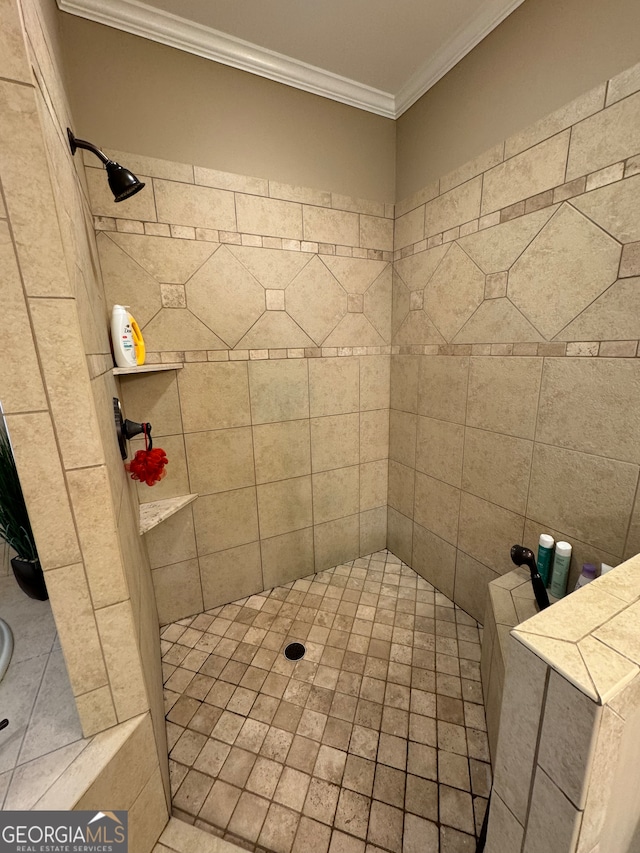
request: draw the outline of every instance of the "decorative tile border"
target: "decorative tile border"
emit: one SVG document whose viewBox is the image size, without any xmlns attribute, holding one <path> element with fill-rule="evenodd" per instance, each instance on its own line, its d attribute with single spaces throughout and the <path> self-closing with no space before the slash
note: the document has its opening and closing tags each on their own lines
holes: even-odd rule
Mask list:
<svg viewBox="0 0 640 853">
<path fill-rule="evenodd" d="M 388 346 L 330 347 L 263 349 L 236 349 L 147 352 L 145 365 L 163 364 L 241 361 L 348 357 L 364 357 L 378 355 L 390 356 L 394 348 Z M 91 354 L 86 357 L 91 381 L 110 372 L 115 368 L 111 354 Z"/>
<path fill-rule="evenodd" d="M 602 169 L 580 177 L 551 189 L 519 201 L 508 206 L 406 246 L 393 252 L 394 261 L 418 254 L 457 239 L 560 203 L 585 193 L 640 174 L 640 154 L 636 154 L 624 160 Z"/>
<path fill-rule="evenodd" d="M 640 342 L 636 340 L 614 341 L 563 342 L 531 342 L 472 344 L 421 345 L 391 346 L 391 355 L 493 356 L 568 357 L 592 357 L 627 358 L 640 357 Z"/>
<path fill-rule="evenodd" d="M 383 355 L 391 355 L 392 346 L 361 346 L 359 347 L 318 347 L 296 348 L 199 350 L 187 351 L 155 352 L 147 353 L 146 364 L 181 362 L 185 363 L 211 361 L 248 361 L 273 359 L 326 358 Z"/>
<path fill-rule="evenodd" d="M 296 240 L 251 234 L 136 220 L 120 219 L 110 217 L 94 215 L 94 225 L 96 232 L 115 232 L 219 243 L 226 244 L 328 255 L 392 262 L 394 253 L 385 250 L 354 247 L 320 242 Z"/>
<path fill-rule="evenodd" d="M 480 357 L 498 356 L 535 357 L 582 357 L 633 358 L 640 357 L 640 340 L 623 341 L 558 342 L 524 343 L 422 345 L 400 346 L 336 347 L 262 349 L 237 349 L 148 352 L 145 364 L 159 364 L 270 360 L 314 358 L 363 357 L 378 355 L 408 355 Z M 114 364 L 110 354 L 87 355 L 90 376 L 92 380 L 113 370 Z"/>
</svg>

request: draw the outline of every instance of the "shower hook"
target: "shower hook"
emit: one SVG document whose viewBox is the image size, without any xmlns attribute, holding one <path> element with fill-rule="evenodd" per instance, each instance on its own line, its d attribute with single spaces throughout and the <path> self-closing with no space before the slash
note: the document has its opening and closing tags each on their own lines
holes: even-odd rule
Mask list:
<svg viewBox="0 0 640 853">
<path fill-rule="evenodd" d="M 118 398 L 114 397 L 113 401 L 115 425 L 121 454 L 123 460 L 127 458 L 127 447 L 126 442 L 138 435 L 145 434 L 146 448 L 150 451 L 153 447 L 151 435 L 152 427 L 150 423 L 142 423 L 134 422 L 128 419 L 124 419 L 120 402 Z"/>
</svg>

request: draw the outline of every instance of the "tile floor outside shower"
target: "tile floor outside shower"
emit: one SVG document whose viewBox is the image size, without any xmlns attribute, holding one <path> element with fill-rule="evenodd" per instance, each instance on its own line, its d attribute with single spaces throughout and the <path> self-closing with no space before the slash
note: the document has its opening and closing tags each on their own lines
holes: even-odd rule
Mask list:
<svg viewBox="0 0 640 853">
<path fill-rule="evenodd" d="M 249 850 L 279 853 L 473 853 L 490 789 L 491 776 L 480 675 L 480 630 L 476 622 L 391 553 L 382 551 L 166 626 L 161 630 L 174 815 Z M 286 659 L 282 650 L 292 640 L 306 644 L 306 656 L 296 663 Z"/>
</svg>

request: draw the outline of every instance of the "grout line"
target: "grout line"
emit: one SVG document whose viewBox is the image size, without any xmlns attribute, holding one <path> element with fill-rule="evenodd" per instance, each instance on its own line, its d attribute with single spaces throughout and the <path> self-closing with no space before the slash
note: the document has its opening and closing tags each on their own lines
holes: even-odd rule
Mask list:
<svg viewBox="0 0 640 853">
<path fill-rule="evenodd" d="M 523 841 L 527 836 L 527 827 L 532 804 L 533 791 L 538 763 L 538 758 L 547 701 L 551 668 L 546 665 L 545 682 L 541 705 L 541 713 L 536 734 L 536 742 L 532 766 L 527 803 L 527 809 L 523 825 L 524 830 L 523 837 Z"/>
<path fill-rule="evenodd" d="M 569 133 L 569 137 L 567 142 L 567 146 L 564 167 L 564 183 L 567 183 L 567 179 L 568 167 L 571 154 L 571 147 L 573 131 L 573 125 L 568 126 Z"/>
</svg>

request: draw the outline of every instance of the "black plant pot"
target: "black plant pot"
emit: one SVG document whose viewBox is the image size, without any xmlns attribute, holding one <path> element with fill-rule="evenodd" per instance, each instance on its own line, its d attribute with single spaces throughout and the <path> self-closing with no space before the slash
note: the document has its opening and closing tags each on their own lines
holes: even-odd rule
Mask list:
<svg viewBox="0 0 640 853">
<path fill-rule="evenodd" d="M 38 560 L 27 560 L 17 557 L 11 558 L 11 565 L 18 584 L 25 594 L 31 598 L 43 601 L 49 598 L 42 569 Z"/>
</svg>

